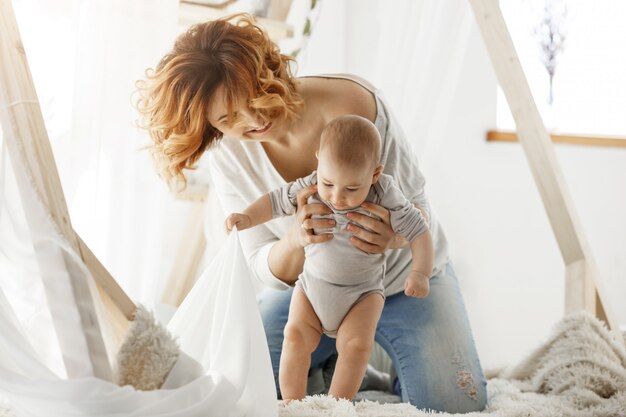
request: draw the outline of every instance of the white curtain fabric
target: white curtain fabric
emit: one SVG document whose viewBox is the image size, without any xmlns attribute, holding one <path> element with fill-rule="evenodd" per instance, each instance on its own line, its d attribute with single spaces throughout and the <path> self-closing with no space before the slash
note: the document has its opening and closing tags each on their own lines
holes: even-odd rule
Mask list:
<svg viewBox="0 0 626 417">
<path fill-rule="evenodd" d="M 412 140 L 415 150 L 422 160 L 428 145 L 442 141 L 447 125 L 453 122 L 449 117 L 467 48 L 467 42 L 474 20 L 468 0 L 431 1 L 427 0 L 400 0 L 391 2 L 377 1 L 373 7 L 380 24 L 374 45 L 367 45 L 371 55 L 370 78 L 384 91 L 405 131 Z M 358 1 L 352 1 L 355 8 Z"/>
<path fill-rule="evenodd" d="M 380 79 L 386 95 L 391 102 L 405 130 L 414 141 L 413 147 L 422 160 L 428 144 L 444 143 L 447 125 L 455 122 L 449 117 L 467 49 L 467 42 L 474 20 L 468 0 L 426 1 L 402 0 L 400 5 L 394 2 L 378 2 L 378 14 L 385 23 L 380 32 L 373 78 Z"/>
<path fill-rule="evenodd" d="M 149 142 L 146 134 L 135 126 L 137 114 L 132 105 L 133 82 L 142 77 L 146 68 L 154 67 L 165 51 L 169 49 L 178 31 L 178 2 L 174 0 L 105 1 L 101 0 L 63 0 L 52 2 L 41 0 L 13 0 L 16 16 L 70 212 L 73 226 L 133 300 L 151 308 L 158 307 L 164 282 L 171 274 L 176 247 L 183 238 L 180 227 L 191 207 L 189 203 L 176 201 L 155 173 L 148 151 L 140 149 Z M 9 175 L 3 183 L 5 198 L 0 225 L 0 284 L 26 328 L 27 334 L 37 335 L 39 342 L 35 345 L 47 366 L 61 376 L 66 374 L 58 349 L 50 348 L 58 345 L 31 242 L 13 177 Z M 6 175 L 8 161 L 5 156 L 1 162 Z"/>
<path fill-rule="evenodd" d="M 47 301 L 35 254 L 30 232 L 8 154 L 6 143 L 2 142 L 0 159 L 0 287 L 19 319 L 20 329 L 23 335 L 29 342 L 41 362 L 56 375 L 67 376 Z"/>
<path fill-rule="evenodd" d="M 448 124 L 453 123 L 449 115 L 467 51 L 469 35 L 474 24 L 474 18 L 468 0 L 433 1 L 429 0 L 343 0 L 322 3 L 318 19 L 306 47 L 298 56 L 298 74 L 311 74 L 346 72 L 358 74 L 369 80 L 384 92 L 401 124 L 411 140 L 415 150 L 423 161 L 427 146 L 439 141 L 445 134 Z M 297 6 L 290 17 L 297 27 L 309 2 L 295 0 Z"/>
<path fill-rule="evenodd" d="M 91 377 L 84 378 L 62 379 L 55 375 L 43 364 L 22 331 L 20 323 L 2 291 L 0 291 L 0 396 L 7 401 L 19 416 L 51 417 L 105 417 L 124 416 L 185 417 L 210 415 L 270 417 L 277 415 L 277 404 L 272 371 L 264 333 L 244 257 L 241 251 L 237 233 L 233 233 L 220 252 L 199 279 L 190 296 L 179 309 L 168 325 L 169 330 L 178 337 L 183 351 L 202 364 L 204 375 L 181 387 L 151 391 L 137 391 L 128 386 L 120 387 L 110 382 Z"/>
<path fill-rule="evenodd" d="M 92 299 L 88 272 L 78 257 L 59 231 L 58 219 L 53 217 L 52 212 L 43 202 L 44 196 L 40 195 L 35 184 L 41 182 L 40 178 L 34 173 L 38 170 L 28 164 L 29 157 L 26 153 L 30 149 L 35 149 L 24 144 L 32 139 L 25 136 L 27 129 L 20 129 L 16 124 L 24 110 L 33 104 L 9 103 L 6 94 L 0 94 L 0 120 L 4 130 L 3 153 L 8 148 L 12 157 L 13 173 L 12 177 L 19 188 L 19 197 L 29 233 L 20 238 L 31 242 L 45 296 L 42 301 L 46 301 L 67 375 L 73 377 L 97 375 L 108 380 L 112 378 L 109 362 L 98 322 L 97 314 Z M 4 186 L 0 186 L 3 200 L 14 201 L 18 198 L 8 199 Z M 10 175 L 3 164 L 3 179 L 7 179 Z M 18 277 L 5 276 L 4 280 L 11 281 Z M 36 339 L 36 343 L 45 342 Z"/>
<path fill-rule="evenodd" d="M 165 280 L 170 276 L 174 262 L 173 255 L 181 239 L 182 223 L 192 208 L 190 203 L 176 200 L 156 174 L 148 151 L 142 148 L 149 143 L 147 134 L 135 126 L 138 115 L 133 106 L 135 81 L 143 77 L 146 69 L 154 66 L 171 46 L 180 29 L 178 19 L 178 0 L 66 0 L 51 2 L 43 0 L 15 0 L 15 7 L 21 32 L 60 174 L 74 227 L 133 300 L 150 307 L 158 305 Z"/>
<path fill-rule="evenodd" d="M 135 80 L 142 77 L 146 68 L 155 66 L 162 55 L 171 45 L 178 31 L 178 2 L 174 0 L 108 1 L 81 1 L 78 19 L 72 118 L 70 145 L 64 150 L 71 161 L 65 178 L 72 202 L 71 209 L 76 229 L 117 279 L 133 300 L 153 307 L 160 298 L 164 280 L 170 272 L 173 254 L 180 238 L 178 231 L 189 208 L 175 200 L 155 174 L 149 152 L 140 148 L 150 143 L 145 133 L 134 125 L 137 115 L 132 105 Z"/>
<path fill-rule="evenodd" d="M 201 364 L 204 368 L 223 375 L 237 390 L 237 404 L 229 413 L 236 415 L 272 416 L 277 413 L 276 391 L 267 342 L 257 305 L 254 283 L 239 243 L 238 234 L 235 230 L 228 238 L 221 249 L 209 264 L 168 324 L 168 328 L 177 338 L 183 351 Z"/>
</svg>

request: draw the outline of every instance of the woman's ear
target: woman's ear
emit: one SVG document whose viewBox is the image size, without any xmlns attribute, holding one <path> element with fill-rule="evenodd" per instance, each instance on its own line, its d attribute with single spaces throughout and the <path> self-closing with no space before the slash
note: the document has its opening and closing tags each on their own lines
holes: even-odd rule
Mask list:
<svg viewBox="0 0 626 417">
<path fill-rule="evenodd" d="M 316 160 L 317 158 L 319 161 L 319 150 L 316 150 L 315 153 Z"/>
<path fill-rule="evenodd" d="M 373 175 L 372 184 L 376 183 L 380 175 L 383 171 L 384 166 L 382 165 L 378 165 L 375 170 Z"/>
</svg>

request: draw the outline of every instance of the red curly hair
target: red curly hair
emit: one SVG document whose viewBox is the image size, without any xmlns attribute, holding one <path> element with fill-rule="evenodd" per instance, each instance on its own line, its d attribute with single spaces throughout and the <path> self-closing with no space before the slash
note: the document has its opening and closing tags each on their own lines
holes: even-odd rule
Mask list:
<svg viewBox="0 0 626 417">
<path fill-rule="evenodd" d="M 192 169 L 202 154 L 222 137 L 222 133 L 208 122 L 209 106 L 214 93 L 220 85 L 225 86 L 229 123 L 233 122 L 233 107 L 239 97 L 248 97 L 250 107 L 266 120 L 295 119 L 303 103 L 301 97 L 297 94 L 290 68 L 291 57 L 281 54 L 277 46 L 262 28 L 258 26 L 250 15 L 238 14 L 208 22 L 194 25 L 178 37 L 172 50 L 164 56 L 155 69 L 147 69 L 146 78 L 137 82 L 138 99 L 136 105 L 140 115 L 139 125 L 147 130 L 153 142 L 150 147 L 161 177 L 171 186 L 174 181 L 187 185 L 183 169 Z"/>
</svg>

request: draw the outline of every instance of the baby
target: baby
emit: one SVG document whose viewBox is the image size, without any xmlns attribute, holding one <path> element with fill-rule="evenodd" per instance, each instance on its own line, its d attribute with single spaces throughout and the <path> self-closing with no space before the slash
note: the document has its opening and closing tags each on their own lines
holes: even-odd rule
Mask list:
<svg viewBox="0 0 626 417">
<path fill-rule="evenodd" d="M 323 130 L 317 155 L 318 169 L 308 176 L 294 181 L 259 198 L 241 213 L 233 213 L 225 220 L 228 233 L 235 227 L 240 231 L 261 224 L 277 217 L 294 214 L 296 210 L 296 196 L 298 191 L 311 185 L 317 185 L 317 191 L 307 202 L 326 204 L 334 214 L 319 216 L 333 218 L 337 225 L 331 229 L 315 229 L 314 233 L 333 233 L 335 237 L 326 243 L 306 245 L 304 269 L 296 283 L 290 306 L 279 370 L 279 381 L 283 400 L 304 399 L 311 354 L 317 346 L 323 333 L 337 339 L 338 358 L 329 393 L 332 397 L 352 399 L 361 384 L 374 343 L 375 330 L 384 305 L 383 280 L 385 269 L 385 254 L 368 254 L 356 248 L 350 241 L 351 234 L 346 228 L 349 221 L 345 214 L 354 211 L 376 217 L 359 206 L 365 201 L 381 205 L 389 210 L 391 226 L 395 233 L 403 236 L 410 242 L 412 254 L 412 266 L 404 285 L 406 295 L 419 298 L 428 296 L 433 263 L 433 248 L 429 229 L 420 212 L 402 193 L 392 177 L 382 173 L 383 166 L 379 164 L 381 149 L 381 138 L 374 124 L 361 116 L 349 115 L 332 120 Z"/>
</svg>

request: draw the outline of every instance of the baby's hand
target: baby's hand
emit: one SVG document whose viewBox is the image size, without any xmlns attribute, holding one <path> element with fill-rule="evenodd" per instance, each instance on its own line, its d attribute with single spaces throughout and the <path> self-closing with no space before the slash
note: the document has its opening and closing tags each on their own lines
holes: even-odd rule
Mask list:
<svg viewBox="0 0 626 417">
<path fill-rule="evenodd" d="M 239 213 L 233 213 L 228 216 L 225 222 L 226 230 L 229 235 L 232 231 L 235 226 L 240 231 L 249 228 L 251 223 L 251 219 L 248 215 Z"/>
<path fill-rule="evenodd" d="M 429 277 L 419 272 L 411 270 L 404 284 L 404 291 L 405 295 L 417 298 L 425 298 L 429 293 Z"/>
</svg>

